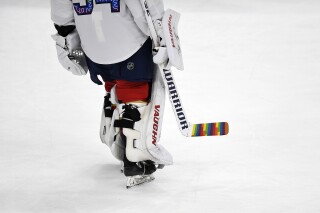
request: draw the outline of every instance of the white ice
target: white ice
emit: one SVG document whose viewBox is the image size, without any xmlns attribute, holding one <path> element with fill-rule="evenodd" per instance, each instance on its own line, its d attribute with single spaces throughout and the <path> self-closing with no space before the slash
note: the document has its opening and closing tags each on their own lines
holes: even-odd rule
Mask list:
<svg viewBox="0 0 320 213">
<path fill-rule="evenodd" d="M 168 101 L 162 135 L 162 143 L 174 156 L 175 164 L 155 173 L 156 180 L 149 184 L 129 190 L 125 189 L 125 178 L 119 171 L 119 165 L 105 145 L 100 142 L 98 132 L 104 92 L 102 88 L 91 83 L 88 76 L 82 77 L 74 76 L 63 69 L 58 62 L 53 41 L 49 36 L 55 32 L 50 19 L 49 1 L 37 0 L 22 1 L 4 0 L 0 9 L 0 191 L 0 212 L 61 212 L 65 213 L 82 212 L 130 213 L 137 212 L 169 213 L 173 212 L 190 213 L 206 212 L 225 213 L 320 213 L 320 84 L 320 1 L 314 0 L 210 0 L 164 0 L 167 6 L 182 13 L 179 33 L 181 38 L 186 70 L 174 72 L 181 97 L 190 122 L 228 121 L 230 125 L 230 135 L 223 137 L 184 138 L 180 134 Z"/>
</svg>

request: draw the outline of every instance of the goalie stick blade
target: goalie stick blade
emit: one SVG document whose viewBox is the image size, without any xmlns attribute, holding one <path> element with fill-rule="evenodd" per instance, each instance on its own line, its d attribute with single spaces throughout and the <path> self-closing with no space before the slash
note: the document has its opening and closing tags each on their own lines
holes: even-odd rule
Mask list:
<svg viewBox="0 0 320 213">
<path fill-rule="evenodd" d="M 208 123 L 196 124 L 192 124 L 192 130 L 191 137 L 208 136 L 220 136 L 227 135 L 229 132 L 229 126 L 227 122 L 218 122 L 214 123 Z"/>
</svg>

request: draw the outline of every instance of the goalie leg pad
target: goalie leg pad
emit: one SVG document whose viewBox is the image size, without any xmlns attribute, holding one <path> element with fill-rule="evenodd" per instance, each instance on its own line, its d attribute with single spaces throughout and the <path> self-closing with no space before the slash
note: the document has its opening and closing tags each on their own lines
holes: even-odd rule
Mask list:
<svg viewBox="0 0 320 213">
<path fill-rule="evenodd" d="M 155 72 L 150 101 L 149 103 L 143 103 L 121 104 L 117 107 L 118 113 L 116 113 L 121 115 L 119 121 L 115 120 L 114 125 L 115 127 L 123 129 L 123 134 L 127 137 L 126 154 L 127 158 L 132 162 L 136 162 L 148 160 L 155 162 L 155 164 L 161 164 L 168 165 L 172 164 L 172 157 L 168 151 L 163 146 L 159 145 L 164 110 L 165 98 L 165 94 L 164 85 L 159 70 L 155 70 Z"/>
<path fill-rule="evenodd" d="M 104 98 L 104 102 L 102 112 L 100 128 L 100 137 L 101 141 L 109 147 L 114 157 L 122 162 L 125 150 L 125 143 L 122 139 L 120 134 L 119 133 L 120 129 L 119 128 L 115 128 L 113 124 L 115 120 L 118 120 L 120 116 L 117 110 L 115 110 L 117 104 L 115 92 L 114 88 L 109 92 L 107 92 Z"/>
<path fill-rule="evenodd" d="M 118 135 L 117 133 L 116 138 L 112 144 L 110 148 L 112 155 L 117 159 L 121 161 L 123 161 L 125 153 L 125 149 L 126 145 L 124 140 L 123 139 L 119 133 Z"/>
<path fill-rule="evenodd" d="M 132 162 L 138 162 L 148 160 L 153 160 L 153 157 L 146 150 L 145 144 L 143 141 L 143 124 L 145 121 L 145 117 L 144 117 L 146 110 L 149 106 L 145 103 L 137 103 L 133 104 L 120 104 L 118 109 L 122 118 L 114 121 L 114 126 L 118 128 L 122 128 L 123 135 L 126 136 L 126 155 L 128 160 Z"/>
</svg>

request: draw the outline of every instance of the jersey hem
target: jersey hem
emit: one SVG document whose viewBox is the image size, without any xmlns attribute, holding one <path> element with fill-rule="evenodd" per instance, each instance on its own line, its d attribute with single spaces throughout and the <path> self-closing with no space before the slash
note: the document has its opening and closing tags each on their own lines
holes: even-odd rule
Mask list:
<svg viewBox="0 0 320 213">
<path fill-rule="evenodd" d="M 146 41 L 147 41 L 148 37 L 146 37 L 143 41 L 142 43 L 141 43 L 127 55 L 120 58 L 120 59 L 108 61 L 100 60 L 96 60 L 93 56 L 92 58 L 89 53 L 88 55 L 85 49 L 84 50 L 85 54 L 94 62 L 98 64 L 114 64 L 122 62 L 126 60 L 132 56 L 143 46 Z"/>
</svg>

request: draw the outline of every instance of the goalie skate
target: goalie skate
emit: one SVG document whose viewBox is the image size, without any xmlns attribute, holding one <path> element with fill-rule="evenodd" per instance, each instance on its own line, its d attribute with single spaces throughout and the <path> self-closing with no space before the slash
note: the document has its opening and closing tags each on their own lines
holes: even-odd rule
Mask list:
<svg viewBox="0 0 320 213">
<path fill-rule="evenodd" d="M 137 175 L 135 176 L 131 176 L 127 178 L 127 183 L 126 188 L 129 189 L 135 186 L 141 185 L 147 183 L 148 183 L 154 180 L 155 179 L 153 175 Z"/>
</svg>

